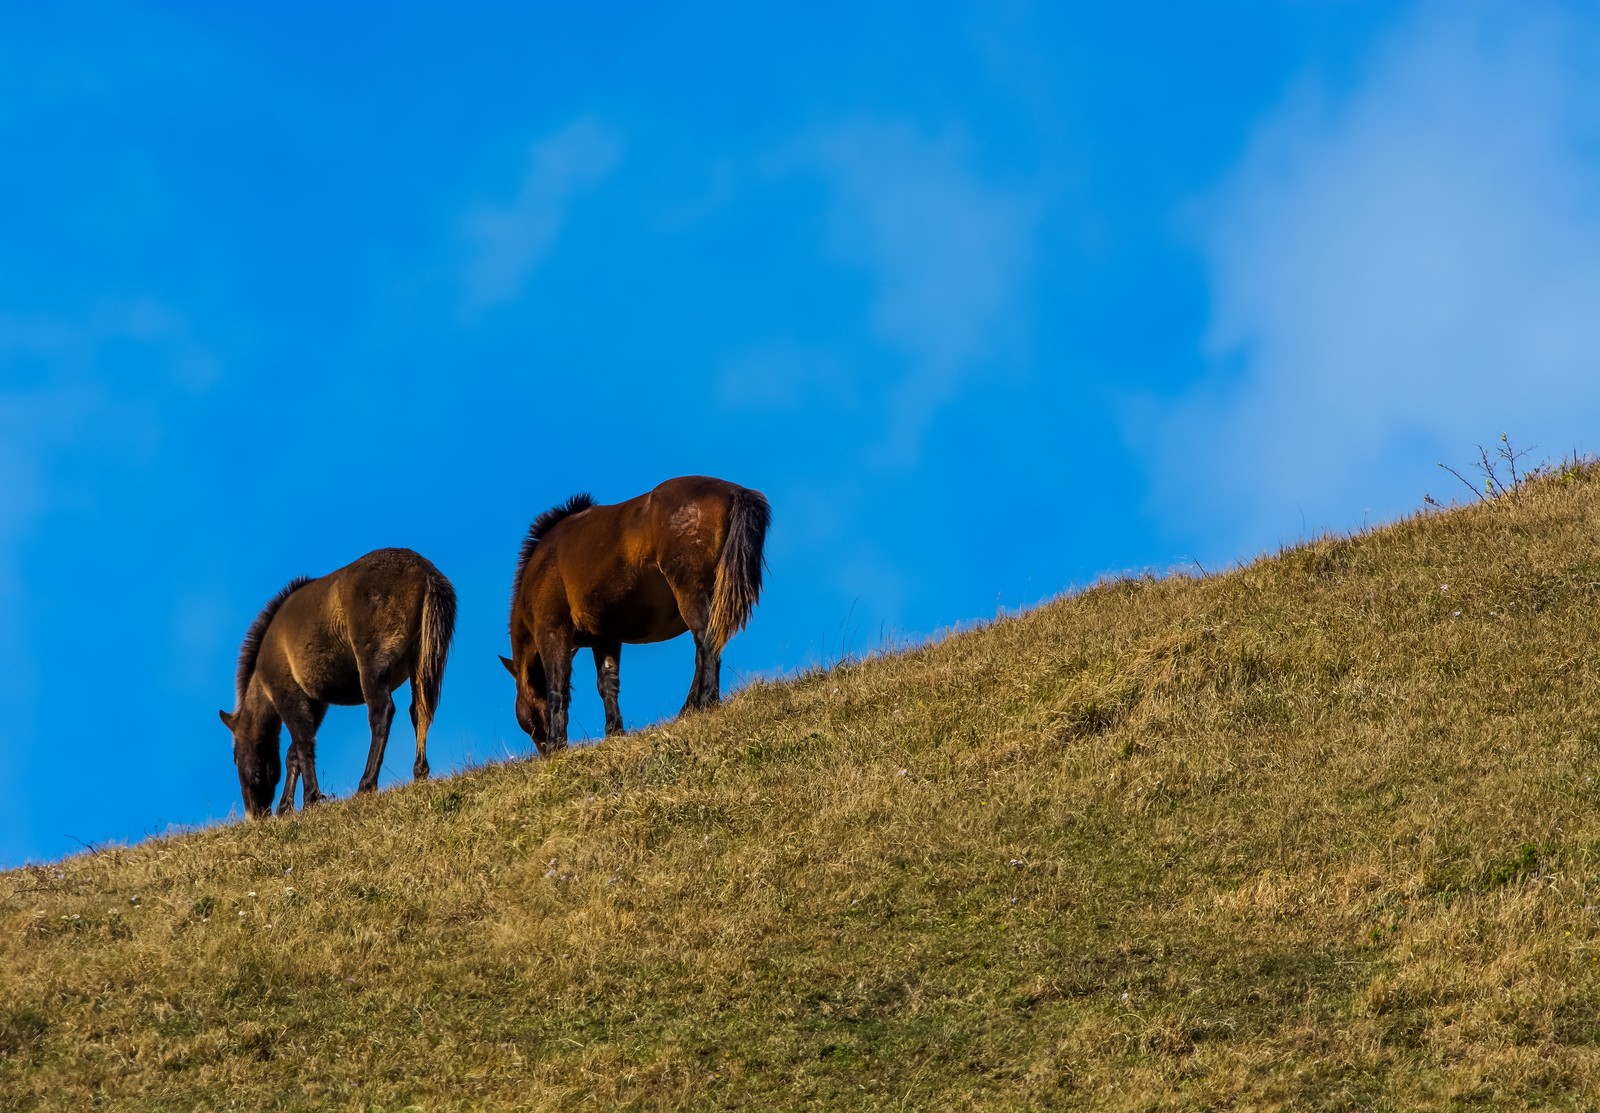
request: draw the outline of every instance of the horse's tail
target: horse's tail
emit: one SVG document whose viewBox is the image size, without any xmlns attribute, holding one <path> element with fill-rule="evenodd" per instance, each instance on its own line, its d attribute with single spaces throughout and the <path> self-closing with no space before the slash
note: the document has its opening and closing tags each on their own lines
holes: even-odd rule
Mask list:
<svg viewBox="0 0 1600 1113">
<path fill-rule="evenodd" d="M 420 641 L 415 692 L 420 711 L 430 720 L 437 709 L 446 662 L 453 636 L 456 614 L 456 595 L 448 579 L 431 567 L 425 583 L 420 626 Z"/>
<path fill-rule="evenodd" d="M 740 487 L 732 495 L 727 532 L 717 567 L 708 628 L 708 640 L 719 649 L 746 625 L 760 594 L 764 567 L 763 547 L 771 516 L 769 503 L 760 492 Z"/>
</svg>

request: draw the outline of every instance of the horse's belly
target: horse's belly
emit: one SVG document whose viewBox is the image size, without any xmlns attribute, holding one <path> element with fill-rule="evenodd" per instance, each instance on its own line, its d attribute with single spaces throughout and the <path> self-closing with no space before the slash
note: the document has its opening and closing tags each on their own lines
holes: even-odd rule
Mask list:
<svg viewBox="0 0 1600 1113">
<path fill-rule="evenodd" d="M 311 647 L 295 665 L 295 678 L 304 692 L 313 699 L 324 703 L 338 705 L 356 705 L 364 702 L 358 669 L 349 650 L 339 645 Z"/>
<path fill-rule="evenodd" d="M 663 641 L 680 635 L 688 629 L 680 613 L 676 599 L 664 577 L 652 572 L 623 596 L 594 607 L 589 613 L 577 615 L 579 629 L 589 636 L 586 640 L 612 640 L 634 644 Z"/>
<path fill-rule="evenodd" d="M 636 644 L 665 641 L 683 634 L 688 628 L 674 607 L 669 615 L 664 613 L 641 619 L 633 624 L 620 624 L 615 628 L 618 632 L 613 635 L 616 640 L 626 643 Z"/>
<path fill-rule="evenodd" d="M 358 681 L 351 683 L 330 686 L 321 694 L 317 698 L 329 704 L 343 706 L 351 706 L 363 704 L 365 700 Z"/>
</svg>

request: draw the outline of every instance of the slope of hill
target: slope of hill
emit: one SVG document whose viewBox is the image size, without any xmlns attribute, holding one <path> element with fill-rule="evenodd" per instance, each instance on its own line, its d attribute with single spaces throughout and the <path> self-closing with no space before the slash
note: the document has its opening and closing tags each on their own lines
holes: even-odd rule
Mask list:
<svg viewBox="0 0 1600 1113">
<path fill-rule="evenodd" d="M 274 821 L 215 829 L 0 875 L 0 1105 L 7 1109 L 778 1108 L 1494 1108 L 1582 1106 L 1600 1081 L 1600 472 L 1589 466 L 1544 479 L 1495 502 L 1413 519 L 1354 538 L 1321 540 L 1223 576 L 1118 581 L 913 652 L 745 690 L 721 709 L 549 761 L 517 762 Z"/>
</svg>

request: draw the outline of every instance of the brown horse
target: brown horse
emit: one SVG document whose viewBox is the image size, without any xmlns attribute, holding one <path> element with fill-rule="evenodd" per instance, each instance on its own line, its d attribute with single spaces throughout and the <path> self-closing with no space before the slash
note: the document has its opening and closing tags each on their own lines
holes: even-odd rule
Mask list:
<svg viewBox="0 0 1600 1113">
<path fill-rule="evenodd" d="M 763 494 L 719 479 L 695 476 L 670 479 L 646 494 L 615 505 L 599 505 L 583 493 L 537 517 L 522 546 L 513 583 L 510 628 L 512 658 L 500 658 L 516 682 L 516 717 L 543 755 L 566 746 L 572 656 L 581 647 L 593 649 L 608 736 L 621 732 L 619 664 L 621 644 L 659 642 L 691 631 L 696 649 L 695 672 L 683 710 L 705 708 L 720 699 L 720 657 L 727 642 L 746 624 L 762 587 L 764 540 L 771 512 Z"/>
<path fill-rule="evenodd" d="M 315 772 L 315 735 L 329 704 L 367 704 L 372 743 L 357 793 L 375 790 L 394 712 L 391 693 L 409 679 L 412 686 L 411 717 L 416 736 L 415 779 L 427 779 L 426 738 L 436 708 L 455 621 L 456 599 L 452 585 L 429 561 L 409 549 L 379 549 L 319 579 L 296 578 L 266 605 L 248 629 L 237 664 L 237 710 L 218 714 L 233 734 L 234 756 L 247 813 L 253 818 L 268 814 L 279 777 L 279 726 L 287 725 L 291 738 L 284 791 L 277 808 L 280 815 L 292 810 L 297 781 L 304 776 L 304 806 L 322 799 Z"/>
</svg>

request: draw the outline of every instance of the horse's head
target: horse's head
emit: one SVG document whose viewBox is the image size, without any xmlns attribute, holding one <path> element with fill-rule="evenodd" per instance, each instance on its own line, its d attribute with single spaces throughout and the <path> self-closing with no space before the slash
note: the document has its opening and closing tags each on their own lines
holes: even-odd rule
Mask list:
<svg viewBox="0 0 1600 1113">
<path fill-rule="evenodd" d="M 268 729 L 258 716 L 248 716 L 242 711 L 231 714 L 219 710 L 219 716 L 233 737 L 234 758 L 247 815 L 251 818 L 263 818 L 269 815 L 281 772 L 278 729 Z"/>
<path fill-rule="evenodd" d="M 520 668 L 511 660 L 501 655 L 500 660 L 516 682 L 515 714 L 519 727 L 527 733 L 542 757 L 552 753 L 548 700 L 543 670 L 535 657 L 526 668 Z"/>
</svg>

